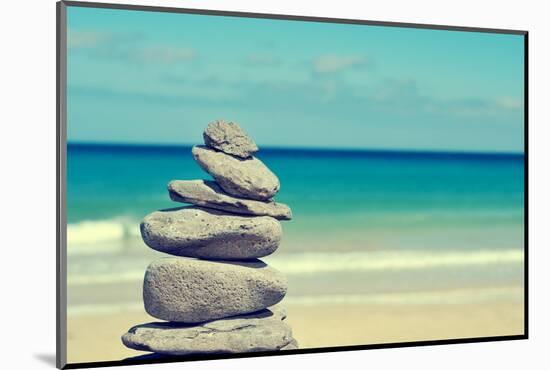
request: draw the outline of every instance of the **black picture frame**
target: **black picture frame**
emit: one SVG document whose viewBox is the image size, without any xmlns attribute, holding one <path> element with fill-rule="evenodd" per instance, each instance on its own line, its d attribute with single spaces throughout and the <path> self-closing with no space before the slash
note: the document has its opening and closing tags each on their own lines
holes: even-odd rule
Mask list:
<svg viewBox="0 0 550 370">
<path fill-rule="evenodd" d="M 529 257 L 529 224 L 528 220 L 529 188 L 528 176 L 529 172 L 528 160 L 529 156 L 528 130 L 529 124 L 528 117 L 529 105 L 528 88 L 529 66 L 528 31 L 522 30 L 483 28 L 442 25 L 393 22 L 275 14 L 167 7 L 72 1 L 59 1 L 56 5 L 57 49 L 56 76 L 56 111 L 57 115 L 56 164 L 57 175 L 56 192 L 57 205 L 56 214 L 57 243 L 56 258 L 56 366 L 60 369 L 70 369 L 196 361 L 303 354 L 378 349 L 503 341 L 524 340 L 529 338 Z M 67 53 L 67 7 L 77 7 L 191 14 L 231 17 L 289 20 L 293 21 L 349 24 L 453 31 L 521 35 L 524 39 L 524 225 L 524 334 L 512 335 L 405 342 L 301 349 L 273 352 L 263 352 L 232 354 L 202 355 L 191 355 L 183 357 L 161 357 L 154 355 L 146 355 L 130 360 L 66 363 L 67 299 L 67 249 L 66 184 L 67 134 L 66 130 L 67 104 L 66 99 L 67 67 L 66 63 Z"/>
</svg>

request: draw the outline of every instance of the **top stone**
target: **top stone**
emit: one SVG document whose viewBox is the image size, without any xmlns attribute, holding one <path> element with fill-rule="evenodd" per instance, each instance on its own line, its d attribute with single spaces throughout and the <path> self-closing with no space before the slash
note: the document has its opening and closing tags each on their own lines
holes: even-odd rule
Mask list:
<svg viewBox="0 0 550 370">
<path fill-rule="evenodd" d="M 253 153 L 257 152 L 258 148 L 254 141 L 243 131 L 237 123 L 231 122 L 226 122 L 222 120 L 217 120 L 208 125 L 203 134 L 204 141 L 207 146 L 241 158 L 247 158 L 251 157 Z"/>
</svg>

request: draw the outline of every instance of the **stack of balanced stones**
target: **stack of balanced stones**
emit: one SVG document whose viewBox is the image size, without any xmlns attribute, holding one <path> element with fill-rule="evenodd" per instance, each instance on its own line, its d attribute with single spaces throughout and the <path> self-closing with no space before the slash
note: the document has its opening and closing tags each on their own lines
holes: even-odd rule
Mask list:
<svg viewBox="0 0 550 370">
<path fill-rule="evenodd" d="M 282 237 L 282 228 L 279 220 L 291 220 L 291 211 L 289 207 L 271 200 L 280 188 L 279 179 L 258 159 L 252 155 L 259 150 L 253 140 L 235 123 L 216 121 L 209 124 L 203 135 L 206 146 L 194 146 L 192 151 L 195 161 L 216 180 L 173 180 L 167 185 L 171 200 L 193 205 L 154 212 L 146 217 L 140 225 L 143 241 L 152 249 L 177 256 L 162 258 L 151 263 L 146 270 L 143 287 L 144 307 L 149 315 L 165 321 L 134 326 L 122 336 L 123 344 L 130 348 L 165 355 L 236 353 L 285 350 L 298 348 L 291 329 L 285 321 L 285 310 L 277 304 L 285 296 L 287 289 L 286 279 L 281 273 L 258 259 L 271 254 L 277 249 Z"/>
</svg>

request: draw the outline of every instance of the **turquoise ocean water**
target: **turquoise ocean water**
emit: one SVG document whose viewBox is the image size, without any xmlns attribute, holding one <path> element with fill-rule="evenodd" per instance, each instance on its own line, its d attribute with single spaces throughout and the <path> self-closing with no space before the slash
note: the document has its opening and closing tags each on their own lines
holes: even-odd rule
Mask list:
<svg viewBox="0 0 550 370">
<path fill-rule="evenodd" d="M 372 151 L 351 151 L 300 149 L 263 149 L 257 154 L 279 177 L 282 189 L 275 199 L 292 207 L 294 219 L 283 224 L 284 236 L 280 249 L 265 260 L 289 275 L 289 298 L 299 302 L 351 300 L 408 302 L 415 299 L 449 302 L 504 296 L 521 299 L 523 279 L 524 217 L 524 168 L 522 155 Z M 189 147 L 68 144 L 67 180 L 69 279 L 69 304 L 109 303 L 113 298 L 99 297 L 86 300 L 78 291 L 95 284 L 133 284 L 141 279 L 145 268 L 152 257 L 163 257 L 150 251 L 139 239 L 139 221 L 148 213 L 157 209 L 181 206 L 169 200 L 166 185 L 171 179 L 191 179 L 210 178 L 194 161 Z M 139 301 L 130 295 L 120 298 L 129 302 Z M 418 292 L 445 292 L 422 297 Z"/>
</svg>

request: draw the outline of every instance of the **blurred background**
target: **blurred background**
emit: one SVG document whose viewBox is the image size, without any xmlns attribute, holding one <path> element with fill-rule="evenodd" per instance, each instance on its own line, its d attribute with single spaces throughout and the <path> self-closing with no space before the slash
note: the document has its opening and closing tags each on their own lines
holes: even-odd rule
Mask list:
<svg viewBox="0 0 550 370">
<path fill-rule="evenodd" d="M 275 199 L 291 206 L 294 220 L 283 223 L 284 239 L 277 253 L 263 259 L 289 276 L 289 291 L 284 301 L 294 333 L 302 348 L 454 338 L 523 334 L 524 193 L 523 36 L 272 20 L 68 7 L 68 148 L 67 179 L 68 247 L 68 362 L 115 360 L 140 354 L 123 347 L 119 338 L 131 325 L 155 320 L 144 313 L 140 287 L 146 267 L 153 259 L 165 256 L 146 247 L 139 236 L 139 221 L 151 211 L 180 205 L 170 201 L 165 185 L 172 179 L 209 178 L 192 159 L 190 145 L 202 143 L 202 131 L 210 121 L 221 118 L 238 122 L 255 140 L 260 148 L 258 155 L 279 177 L 282 189 Z"/>
</svg>

